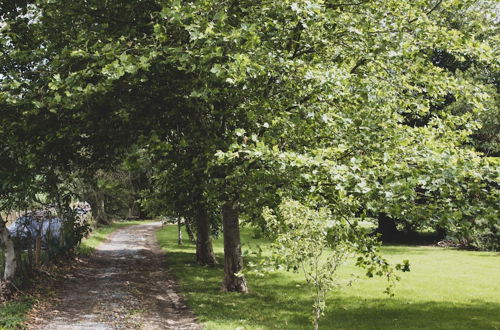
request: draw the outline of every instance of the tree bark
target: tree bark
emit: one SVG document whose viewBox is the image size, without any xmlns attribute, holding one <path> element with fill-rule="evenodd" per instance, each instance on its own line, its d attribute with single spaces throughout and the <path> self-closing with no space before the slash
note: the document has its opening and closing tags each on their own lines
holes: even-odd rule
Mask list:
<svg viewBox="0 0 500 330">
<path fill-rule="evenodd" d="M 232 202 L 226 202 L 222 207 L 223 228 L 224 242 L 224 258 L 225 262 L 224 267 L 224 279 L 222 283 L 222 291 L 233 291 L 247 293 L 248 289 L 244 275 L 239 274 L 243 268 L 243 260 L 241 252 L 241 248 L 239 224 L 239 216 L 236 203 Z"/>
<path fill-rule="evenodd" d="M 5 258 L 4 281 L 11 281 L 14 279 L 16 272 L 16 268 L 17 264 L 16 259 L 16 254 L 14 242 L 6 226 L 6 222 L 0 217 L 0 237 L 2 241 L 5 248 Z"/>
<path fill-rule="evenodd" d="M 28 268 L 29 274 L 32 274 L 34 269 L 34 260 L 33 245 L 31 244 L 31 240 L 30 238 L 29 243 L 27 248 L 28 264 Z"/>
<path fill-rule="evenodd" d="M 92 216 L 97 226 L 98 225 L 106 225 L 110 223 L 109 218 L 107 215 L 105 205 L 104 196 L 99 192 L 94 192 L 92 197 L 88 201 L 91 207 L 91 210 Z"/>
<path fill-rule="evenodd" d="M 447 229 L 445 227 L 441 226 L 437 226 L 435 230 L 436 230 L 437 239 L 440 240 L 444 240 L 446 237 L 447 233 Z"/>
<path fill-rule="evenodd" d="M 177 221 L 178 237 L 178 245 L 183 245 L 182 236 L 182 226 L 181 217 L 178 217 Z"/>
<path fill-rule="evenodd" d="M 211 236 L 210 231 L 210 219 L 204 207 L 200 207 L 196 216 L 197 231 L 196 250 L 196 262 L 201 265 L 208 266 L 213 266 L 217 264 L 217 263 L 213 249 Z"/>
<path fill-rule="evenodd" d="M 41 243 L 42 237 L 41 239 L 41 234 L 40 232 L 35 241 L 35 265 L 38 269 L 40 267 L 41 263 Z"/>
<path fill-rule="evenodd" d="M 185 218 L 185 224 L 187 233 L 191 242 L 195 242 L 194 234 L 191 225 L 191 219 L 187 218 Z"/>
<path fill-rule="evenodd" d="M 376 232 L 381 234 L 381 237 L 384 242 L 389 242 L 396 241 L 399 237 L 400 239 L 400 233 L 397 228 L 395 220 L 391 218 L 386 214 L 384 213 L 380 213 L 378 217 L 378 227 L 376 231 Z"/>
<path fill-rule="evenodd" d="M 101 198 L 99 202 L 99 209 L 98 214 L 99 212 L 99 218 L 103 224 L 109 224 L 109 220 L 106 212 L 105 203 L 104 197 L 101 196 Z"/>
</svg>

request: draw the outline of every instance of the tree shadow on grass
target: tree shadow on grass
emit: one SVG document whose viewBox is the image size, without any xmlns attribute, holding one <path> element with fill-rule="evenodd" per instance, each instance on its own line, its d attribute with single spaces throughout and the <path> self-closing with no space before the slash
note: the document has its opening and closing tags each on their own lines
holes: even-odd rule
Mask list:
<svg viewBox="0 0 500 330">
<path fill-rule="evenodd" d="M 479 257 L 491 257 L 500 258 L 500 252 L 478 252 L 477 255 Z"/>
<path fill-rule="evenodd" d="M 412 255 L 424 255 L 429 253 L 429 246 L 412 246 L 412 247 L 395 244 L 384 244 L 381 251 L 383 255 L 400 255 L 402 254 L 411 256 Z"/>
<path fill-rule="evenodd" d="M 251 274 L 247 275 L 251 292 L 246 295 L 219 292 L 223 273 L 222 265 L 214 267 L 202 267 L 195 264 L 192 247 L 182 247 L 173 252 L 168 252 L 168 264 L 179 279 L 183 293 L 189 305 L 202 322 L 212 324 L 221 329 L 239 326 L 256 329 L 306 329 L 311 327 L 310 318 L 312 306 L 312 297 L 309 292 L 309 288 L 286 273 L 274 273 L 261 277 Z M 426 302 L 412 303 L 400 298 L 365 299 L 357 296 L 349 296 L 348 288 L 340 295 L 332 294 L 327 302 L 328 308 L 320 324 L 322 329 L 500 329 L 500 304 L 477 301 L 469 303 L 443 302 Z"/>
<path fill-rule="evenodd" d="M 500 320 L 499 316 L 500 304 L 483 302 L 457 304 L 453 302 L 434 302 L 410 303 L 401 299 L 390 298 L 384 299 L 362 299 L 358 297 L 348 297 L 340 299 L 335 299 L 328 301 L 331 307 L 320 324 L 326 329 L 455 329 L 498 329 L 500 325 Z"/>
</svg>

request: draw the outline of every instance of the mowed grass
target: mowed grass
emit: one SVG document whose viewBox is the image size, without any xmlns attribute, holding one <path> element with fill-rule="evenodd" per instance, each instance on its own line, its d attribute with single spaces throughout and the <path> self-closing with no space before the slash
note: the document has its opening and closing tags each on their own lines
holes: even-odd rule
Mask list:
<svg viewBox="0 0 500 330">
<path fill-rule="evenodd" d="M 500 254 L 496 253 L 464 251 L 431 247 L 387 246 L 382 249 L 387 258 L 394 261 L 410 260 L 411 272 L 402 274 L 402 280 L 398 283 L 394 297 L 389 297 L 383 293 L 386 284 L 384 280 L 379 278 L 368 279 L 363 277 L 355 281 L 353 285 L 331 293 L 328 297 L 328 307 L 319 328 L 329 329 L 500 329 Z M 311 288 L 306 285 L 299 274 L 284 272 L 273 273 L 264 277 L 248 274 L 250 293 L 246 295 L 219 292 L 223 273 L 222 264 L 215 268 L 199 267 L 194 262 L 194 244 L 185 240 L 183 247 L 177 245 L 176 227 L 170 225 L 157 233 L 161 246 L 167 250 L 168 267 L 173 271 L 180 283 L 182 292 L 189 306 L 207 329 L 311 329 L 310 317 L 312 305 Z M 252 239 L 250 230 L 242 230 L 243 250 L 259 244 L 265 251 L 270 245 L 263 239 Z M 339 276 L 348 279 L 352 273 L 363 274 L 352 265 L 346 265 Z M 214 246 L 220 265 L 223 261 L 222 239 L 214 240 Z"/>
<path fill-rule="evenodd" d="M 24 328 L 25 317 L 26 313 L 30 310 L 33 304 L 34 300 L 31 296 L 23 296 L 18 299 L 0 305 L 0 330 L 9 329 L 17 329 Z M 89 255 L 96 249 L 96 247 L 105 240 L 115 230 L 128 226 L 143 223 L 140 221 L 124 221 L 120 222 L 115 222 L 107 226 L 104 226 L 94 230 L 88 238 L 84 239 L 78 249 L 78 254 Z"/>
</svg>

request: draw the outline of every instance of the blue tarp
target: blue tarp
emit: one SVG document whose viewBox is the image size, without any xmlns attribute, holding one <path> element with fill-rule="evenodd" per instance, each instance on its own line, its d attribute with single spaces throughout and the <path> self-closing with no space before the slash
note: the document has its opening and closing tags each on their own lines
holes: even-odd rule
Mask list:
<svg viewBox="0 0 500 330">
<path fill-rule="evenodd" d="M 41 219 L 37 217 L 27 215 L 19 218 L 14 222 L 8 226 L 11 236 L 19 239 L 23 241 L 34 240 L 41 236 L 43 243 L 47 243 L 49 239 L 53 242 L 58 242 L 60 237 L 63 222 L 59 217 L 47 218 L 43 218 Z"/>
</svg>

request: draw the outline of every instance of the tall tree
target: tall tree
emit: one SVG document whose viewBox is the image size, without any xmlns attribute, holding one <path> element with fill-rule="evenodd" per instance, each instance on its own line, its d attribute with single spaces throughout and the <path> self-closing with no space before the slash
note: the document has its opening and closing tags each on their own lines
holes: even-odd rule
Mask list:
<svg viewBox="0 0 500 330">
<path fill-rule="evenodd" d="M 188 194 L 201 205 L 221 210 L 225 241 L 225 274 L 223 290 L 247 292 L 239 243 L 239 217 L 259 214 L 263 206 L 276 206 L 287 196 L 312 208 L 328 206 L 333 217 L 351 220 L 366 210 L 407 216 L 418 213 L 410 206 L 424 193 L 429 203 L 423 206 L 429 212 L 439 208 L 440 221 L 457 213 L 463 214 L 472 211 L 490 221 L 498 208 L 490 203 L 498 195 L 497 176 L 473 151 L 463 148 L 478 116 L 487 110 L 493 93 L 487 83 L 444 70 L 429 56 L 437 49 L 443 49 L 458 58 L 465 57 L 497 67 L 493 38 L 479 38 L 476 33 L 464 33 L 447 23 L 449 13 L 458 12 L 477 1 L 443 1 L 439 0 L 338 2 L 330 1 L 173 1 L 166 3 L 151 1 L 81 1 L 67 2 L 51 0 L 25 6 L 35 15 L 23 21 L 23 28 L 36 31 L 38 45 L 29 45 L 26 36 L 21 43 L 8 42 L 20 64 L 26 55 L 23 49 L 38 49 L 24 64 L 34 66 L 36 70 L 11 65 L 5 79 L 4 100 L 21 115 L 24 123 L 35 121 L 41 125 L 29 132 L 41 132 L 43 127 L 54 127 L 53 132 L 42 138 L 45 154 L 74 166 L 98 167 L 101 161 L 110 164 L 141 135 L 150 136 L 153 131 L 172 151 L 161 168 L 171 183 L 170 170 L 186 180 L 175 187 L 174 202 L 186 203 Z M 430 110 L 434 105 L 443 103 L 450 94 L 471 111 L 464 113 L 444 109 L 434 114 Z M 450 188 L 458 181 L 448 178 L 456 174 L 468 183 L 461 198 L 446 204 L 448 196 L 459 191 Z M 477 199 L 466 198 L 486 187 L 488 207 L 479 208 Z M 425 125 L 409 125 L 407 117 L 428 118 Z M 487 181 L 474 181 L 484 169 L 488 174 Z M 460 216 L 459 225 L 467 222 L 467 216 Z M 358 231 L 356 223 L 352 221 L 353 233 Z M 11 24 L 2 28 L 14 31 Z M 352 235 L 362 243 L 362 236 Z M 42 153 L 38 146 L 33 152 Z"/>
</svg>

